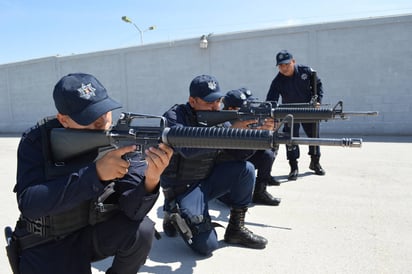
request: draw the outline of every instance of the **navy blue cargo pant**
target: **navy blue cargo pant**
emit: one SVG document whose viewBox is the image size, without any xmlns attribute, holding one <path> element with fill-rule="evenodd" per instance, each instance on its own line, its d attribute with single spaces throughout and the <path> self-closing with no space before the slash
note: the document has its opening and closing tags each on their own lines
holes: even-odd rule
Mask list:
<svg viewBox="0 0 412 274">
<path fill-rule="evenodd" d="M 307 137 L 312 138 L 319 137 L 319 128 L 315 133 L 316 124 L 314 123 L 294 123 L 293 128 L 293 137 L 299 137 L 300 135 L 300 125 L 302 125 L 302 127 Z M 298 145 L 286 145 L 287 160 L 294 161 L 292 160 L 297 160 L 300 156 L 300 150 Z M 308 154 L 312 156 L 319 156 L 320 158 L 320 147 L 318 146 L 309 146 L 309 152 Z M 285 132 L 290 133 L 291 129 L 289 125 L 285 124 L 283 128 L 283 132 Z"/>
<path fill-rule="evenodd" d="M 200 181 L 185 193 L 176 197 L 176 202 L 180 208 L 183 217 L 187 220 L 194 220 L 210 218 L 208 204 L 209 201 L 230 192 L 230 198 L 232 202 L 232 207 L 237 208 L 241 208 L 246 207 L 250 204 L 255 181 L 255 171 L 252 163 L 245 161 L 230 161 L 217 164 L 208 178 Z M 210 226 L 210 230 L 204 231 L 193 235 L 192 244 L 186 242 L 194 251 L 203 255 L 210 255 L 214 250 L 218 248 L 218 241 L 216 232 L 214 228 Z M 169 211 L 168 205 L 169 201 L 165 201 L 165 210 Z"/>
<path fill-rule="evenodd" d="M 111 269 L 112 273 L 135 274 L 144 263 L 151 248 L 154 235 L 154 223 L 149 218 L 145 217 L 142 222 L 134 221 L 122 214 L 119 214 L 106 221 L 93 226 L 89 226 L 69 235 L 66 238 L 23 250 L 20 262 L 20 268 L 21 274 L 43 274 L 47 273 L 72 274 L 91 274 L 91 262 L 103 259 L 107 257 L 114 256 Z"/>
<path fill-rule="evenodd" d="M 256 184 L 261 183 L 265 183 L 271 180 L 271 172 L 272 168 L 276 155 L 277 151 L 274 151 L 269 149 L 267 150 L 260 150 L 256 151 L 254 155 L 250 158 L 247 160 L 250 161 L 255 167 L 256 170 L 257 168 Z"/>
</svg>

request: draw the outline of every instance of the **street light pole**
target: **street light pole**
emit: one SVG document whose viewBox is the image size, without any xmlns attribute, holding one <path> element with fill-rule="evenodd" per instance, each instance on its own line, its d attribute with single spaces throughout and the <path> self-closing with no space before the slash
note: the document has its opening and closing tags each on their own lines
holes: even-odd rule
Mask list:
<svg viewBox="0 0 412 274">
<path fill-rule="evenodd" d="M 143 44 L 143 33 L 146 31 L 151 30 L 155 30 L 156 28 L 155 26 L 151 26 L 146 29 L 143 31 L 129 18 L 126 16 L 122 16 L 122 20 L 127 23 L 131 23 L 138 31 L 140 36 L 140 43 Z"/>
</svg>

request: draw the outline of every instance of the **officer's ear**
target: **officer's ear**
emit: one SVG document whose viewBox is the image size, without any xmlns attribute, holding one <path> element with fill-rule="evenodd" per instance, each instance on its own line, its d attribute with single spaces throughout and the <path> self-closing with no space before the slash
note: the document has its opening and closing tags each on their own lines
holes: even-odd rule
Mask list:
<svg viewBox="0 0 412 274">
<path fill-rule="evenodd" d="M 189 103 L 192 108 L 196 105 L 196 101 L 195 97 L 189 96 Z"/>
<path fill-rule="evenodd" d="M 68 115 L 64 115 L 60 113 L 57 114 L 57 119 L 65 128 L 69 127 L 70 123 L 70 117 Z"/>
</svg>

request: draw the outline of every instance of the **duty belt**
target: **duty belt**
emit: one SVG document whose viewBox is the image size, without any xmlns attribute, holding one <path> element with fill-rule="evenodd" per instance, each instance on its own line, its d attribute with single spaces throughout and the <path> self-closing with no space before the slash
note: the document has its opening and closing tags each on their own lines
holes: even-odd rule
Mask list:
<svg viewBox="0 0 412 274">
<path fill-rule="evenodd" d="M 27 231 L 39 236 L 43 237 L 47 237 L 51 234 L 50 227 L 50 219 L 49 215 L 44 217 L 38 218 L 33 220 L 26 218 L 22 217 L 26 222 L 26 227 Z"/>
<path fill-rule="evenodd" d="M 16 229 L 26 228 L 26 231 L 30 229 L 30 233 L 24 236 L 16 237 L 14 238 L 18 243 L 20 249 L 22 250 L 33 247 L 38 245 L 47 243 L 56 240 L 64 238 L 64 236 L 58 237 L 46 237 L 49 232 L 49 228 L 42 226 L 40 222 L 42 218 L 36 219 L 36 222 L 30 222 L 22 217 L 17 221 Z"/>
</svg>

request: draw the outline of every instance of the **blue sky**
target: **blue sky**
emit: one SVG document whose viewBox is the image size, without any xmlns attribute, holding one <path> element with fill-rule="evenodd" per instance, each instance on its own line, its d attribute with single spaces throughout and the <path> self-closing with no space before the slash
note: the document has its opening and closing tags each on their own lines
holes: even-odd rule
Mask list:
<svg viewBox="0 0 412 274">
<path fill-rule="evenodd" d="M 128 16 L 142 31 L 152 25 L 156 26 L 156 30 L 143 32 L 144 44 L 163 42 L 199 37 L 203 34 L 218 34 L 295 25 L 329 22 L 371 17 L 412 13 L 412 0 L 360 0 L 340 1 L 320 0 L 298 1 L 256 0 L 251 1 L 235 0 L 208 0 L 204 1 L 188 0 L 81 0 L 62 1 L 58 0 L 0 0 L 0 31 L 1 35 L 0 52 L 0 64 L 9 63 L 57 55 L 62 56 L 140 45 L 139 31 L 131 24 L 121 21 L 121 16 Z"/>
</svg>

